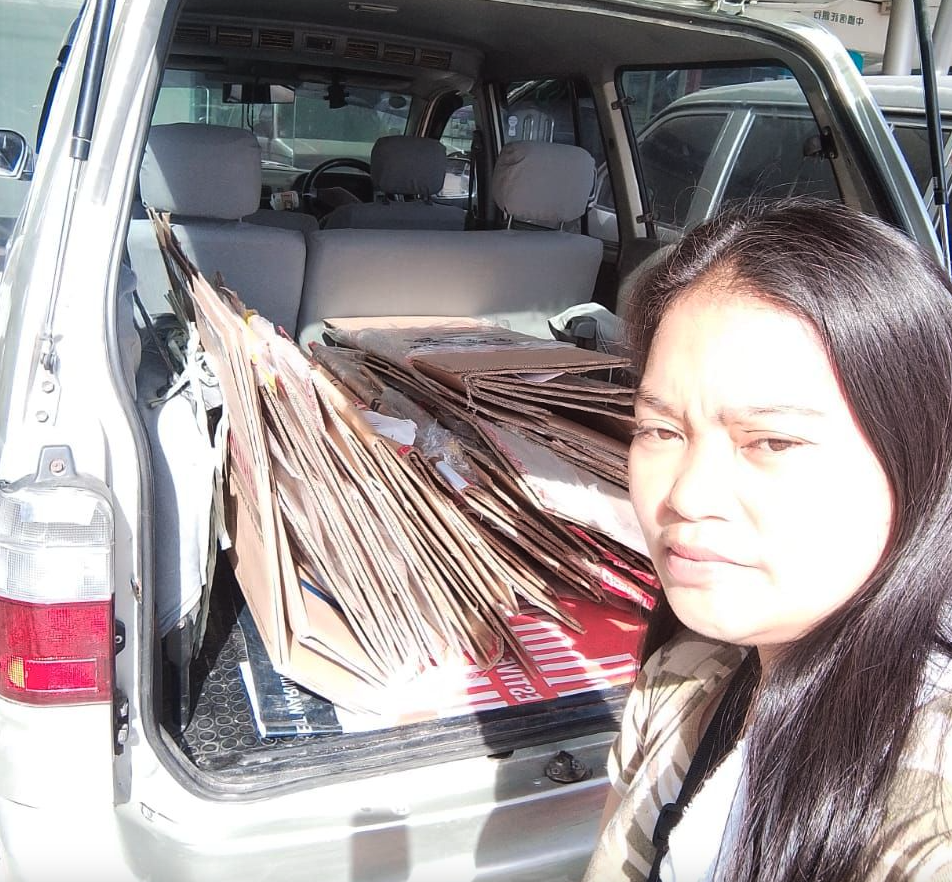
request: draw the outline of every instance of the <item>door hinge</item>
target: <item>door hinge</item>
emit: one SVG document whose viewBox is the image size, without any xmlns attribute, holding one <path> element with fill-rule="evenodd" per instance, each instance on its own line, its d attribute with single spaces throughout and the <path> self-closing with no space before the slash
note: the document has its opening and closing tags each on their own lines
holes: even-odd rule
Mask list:
<svg viewBox="0 0 952 882">
<path fill-rule="evenodd" d="M 808 137 L 803 143 L 803 157 L 829 160 L 837 158 L 838 152 L 832 130 L 828 127 L 823 127 L 819 132 Z"/>
<path fill-rule="evenodd" d="M 123 693 L 117 690 L 114 694 L 114 726 L 115 738 L 114 751 L 116 755 L 120 755 L 123 751 L 129 735 L 129 701 Z"/>
</svg>

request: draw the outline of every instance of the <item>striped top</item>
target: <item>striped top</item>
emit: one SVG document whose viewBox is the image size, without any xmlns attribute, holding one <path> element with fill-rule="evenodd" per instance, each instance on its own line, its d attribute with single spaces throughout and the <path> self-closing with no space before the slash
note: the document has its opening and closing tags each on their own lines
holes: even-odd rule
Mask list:
<svg viewBox="0 0 952 882">
<path fill-rule="evenodd" d="M 656 852 L 650 840 L 662 804 L 675 801 L 702 734 L 699 730 L 702 715 L 715 694 L 721 691 L 748 651 L 685 631 L 652 655 L 637 678 L 624 715 L 621 729 L 608 757 L 608 774 L 621 802 L 597 845 L 583 882 L 645 882 Z M 882 857 L 870 878 L 876 882 L 952 882 L 952 668 L 944 661 L 942 667 L 933 666 L 911 739 L 897 774 L 881 841 Z M 742 739 L 697 793 L 669 839 L 670 851 L 662 866 L 661 880 L 711 880 L 715 863 L 743 801 L 741 785 L 745 746 Z"/>
</svg>

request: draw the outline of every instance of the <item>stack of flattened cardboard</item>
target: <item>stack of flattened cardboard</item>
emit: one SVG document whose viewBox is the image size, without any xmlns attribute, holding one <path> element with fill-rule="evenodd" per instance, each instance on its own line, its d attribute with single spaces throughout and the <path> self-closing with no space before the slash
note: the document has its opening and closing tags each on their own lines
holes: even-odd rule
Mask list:
<svg viewBox="0 0 952 882">
<path fill-rule="evenodd" d="M 528 426 L 509 417 L 520 398 L 520 383 L 531 389 L 554 370 L 571 377 L 593 367 L 621 367 L 620 360 L 595 364 L 589 352 L 521 339 L 526 357 L 481 377 L 476 371 L 459 369 L 451 386 L 439 372 L 453 371 L 453 340 L 432 347 L 426 371 L 413 360 L 355 349 L 315 347 L 311 358 L 223 287 L 213 288 L 191 265 L 160 218 L 157 227 L 174 285 L 186 286 L 206 356 L 220 382 L 228 428 L 228 476 L 223 507 L 237 578 L 276 670 L 349 711 L 405 720 L 438 715 L 470 674 L 506 662 L 534 672 L 536 663 L 512 625 L 530 607 L 568 631 L 584 631 L 574 611 L 595 602 L 632 627 L 616 629 L 630 650 L 641 620 L 634 604 L 653 606 L 653 585 L 638 531 L 620 503 L 625 491 L 612 479 L 576 466 L 586 443 L 614 451 L 624 443 L 580 424 L 566 443 L 578 455 L 562 459 L 547 441 L 568 418 L 533 404 Z M 623 394 L 597 386 L 595 418 L 624 422 Z M 586 406 L 580 384 L 562 381 L 579 407 Z M 611 686 L 632 675 L 631 665 L 618 668 Z M 550 482 L 570 484 L 576 494 L 553 492 Z M 509 334 L 483 326 L 479 333 Z M 433 672 L 459 672 L 457 680 Z M 426 333 L 446 337 L 432 324 Z"/>
<path fill-rule="evenodd" d="M 627 495 L 624 479 L 614 479 L 623 466 L 628 447 L 617 437 L 591 428 L 592 423 L 608 424 L 618 434 L 630 431 L 627 413 L 616 421 L 614 396 L 631 402 L 632 390 L 589 378 L 587 382 L 599 392 L 584 413 L 588 426 L 533 404 L 540 387 L 587 369 L 617 369 L 626 365 L 625 360 L 534 338 L 471 320 L 417 317 L 332 320 L 327 326 L 331 337 L 355 350 L 312 346 L 313 358 L 330 364 L 364 406 L 383 414 L 412 419 L 422 426 L 436 421 L 429 414 L 439 414 L 442 436 L 431 426 L 422 435 L 424 457 L 440 464 L 442 477 L 449 478 L 443 451 L 452 450 L 454 461 L 471 481 L 450 481 L 464 502 L 476 510 L 482 525 L 494 522 L 478 499 L 489 494 L 520 510 L 520 525 L 497 523 L 497 530 L 521 544 L 521 552 L 583 592 L 611 591 L 650 608 L 654 599 L 644 588 L 647 550 Z M 507 407 L 481 401 L 479 390 L 483 375 L 506 388 Z M 540 528 L 534 533 L 527 527 L 536 521 Z M 564 423 L 572 424 L 571 433 L 561 430 Z"/>
<path fill-rule="evenodd" d="M 407 369 L 418 384 L 423 377 L 435 382 L 443 398 L 468 412 L 474 412 L 503 425 L 508 425 L 556 452 L 561 457 L 622 487 L 626 486 L 626 458 L 633 416 L 633 391 L 630 386 L 585 376 L 594 372 L 621 375 L 630 362 L 624 358 L 586 350 L 555 340 L 543 340 L 470 319 L 410 316 L 363 319 L 331 319 L 326 325 L 330 338 L 365 352 L 370 367 L 383 375 L 397 370 L 397 379 L 406 382 Z"/>
</svg>

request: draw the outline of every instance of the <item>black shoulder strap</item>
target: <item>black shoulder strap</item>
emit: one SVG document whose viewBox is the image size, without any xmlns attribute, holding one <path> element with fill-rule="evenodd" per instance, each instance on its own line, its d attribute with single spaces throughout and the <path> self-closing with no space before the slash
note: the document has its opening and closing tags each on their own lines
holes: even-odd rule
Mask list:
<svg viewBox="0 0 952 882">
<path fill-rule="evenodd" d="M 667 852 L 670 833 L 679 822 L 686 807 L 708 775 L 712 773 L 735 745 L 739 737 L 758 677 L 755 662 L 755 653 L 751 651 L 734 674 L 704 734 L 685 777 L 676 802 L 665 804 L 660 812 L 653 834 L 653 844 L 656 849 L 655 858 L 646 882 L 660 882 L 660 866 Z"/>
</svg>

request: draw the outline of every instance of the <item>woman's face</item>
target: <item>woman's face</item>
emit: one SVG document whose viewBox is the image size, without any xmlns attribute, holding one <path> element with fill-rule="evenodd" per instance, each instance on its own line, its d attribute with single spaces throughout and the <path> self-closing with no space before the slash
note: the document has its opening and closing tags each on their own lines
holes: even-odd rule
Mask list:
<svg viewBox="0 0 952 882">
<path fill-rule="evenodd" d="M 697 632 L 733 643 L 766 647 L 794 640 L 853 595 L 870 575 L 884 550 L 892 517 L 891 495 L 885 474 L 853 418 L 816 334 L 805 322 L 754 297 L 730 294 L 714 281 L 685 294 L 667 311 L 652 345 L 636 405 L 637 427 L 630 454 L 630 494 L 669 602 L 682 623 Z"/>
</svg>

